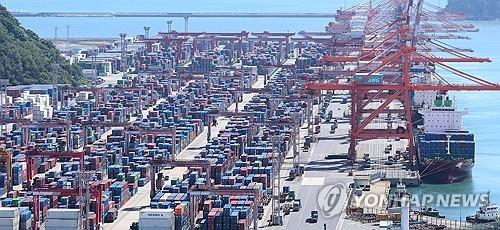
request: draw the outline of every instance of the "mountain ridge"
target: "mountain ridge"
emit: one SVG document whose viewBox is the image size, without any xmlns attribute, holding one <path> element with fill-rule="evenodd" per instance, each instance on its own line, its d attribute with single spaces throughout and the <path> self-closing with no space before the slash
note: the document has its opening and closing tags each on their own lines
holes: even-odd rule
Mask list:
<svg viewBox="0 0 500 230">
<path fill-rule="evenodd" d="M 11 85 L 30 84 L 48 84 L 53 83 L 53 74 L 56 73 L 58 83 L 75 85 L 79 85 L 86 82 L 81 70 L 77 65 L 71 64 L 61 56 L 59 50 L 49 41 L 40 38 L 37 34 L 30 30 L 22 27 L 17 19 L 12 16 L 1 4 L 0 6 L 0 79 L 8 79 Z M 53 64 L 60 66 L 53 72 Z"/>
</svg>

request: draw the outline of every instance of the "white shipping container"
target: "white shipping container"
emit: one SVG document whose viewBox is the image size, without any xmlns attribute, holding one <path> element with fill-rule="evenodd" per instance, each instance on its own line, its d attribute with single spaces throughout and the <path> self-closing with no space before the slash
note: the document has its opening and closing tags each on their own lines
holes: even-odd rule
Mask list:
<svg viewBox="0 0 500 230">
<path fill-rule="evenodd" d="M 0 207 L 0 218 L 12 218 L 16 217 L 19 218 L 19 208 L 7 207 Z"/>
<path fill-rule="evenodd" d="M 89 92 L 80 92 L 79 94 L 78 92 L 77 101 L 85 101 L 89 99 L 89 95 L 92 93 Z"/>
<path fill-rule="evenodd" d="M 46 227 L 61 227 L 74 228 L 78 228 L 80 223 L 78 220 L 62 219 L 47 219 Z"/>
<path fill-rule="evenodd" d="M 173 209 L 145 209 L 140 211 L 139 224 L 139 229 L 148 229 L 169 230 L 173 230 L 175 226 L 174 211 Z"/>
<path fill-rule="evenodd" d="M 161 230 L 173 230 L 175 225 L 174 219 L 140 219 L 139 224 L 139 229 L 149 228 Z"/>
<path fill-rule="evenodd" d="M 174 230 L 173 226 L 172 228 L 164 228 L 166 227 L 161 228 L 147 227 L 139 227 L 140 230 Z"/>
<path fill-rule="evenodd" d="M 20 221 L 19 216 L 16 218 L 0 218 L 0 226 L 14 226 L 19 226 Z M 0 227 L 0 228 L 1 230 L 2 228 Z"/>
<path fill-rule="evenodd" d="M 51 227 L 46 226 L 45 229 L 46 230 L 80 230 L 80 228 L 76 227 L 70 228 L 72 227 L 68 227 L 54 226 L 49 226 Z"/>
<path fill-rule="evenodd" d="M 167 218 L 173 219 L 174 217 L 174 210 L 172 209 L 144 209 L 140 211 L 139 219 L 169 219 Z"/>
<path fill-rule="evenodd" d="M 0 225 L 0 229 L 5 230 L 19 230 L 19 226 L 11 225 Z"/>
<path fill-rule="evenodd" d="M 80 215 L 80 210 L 76 209 L 49 209 L 47 215 L 47 219 L 68 219 L 72 220 L 79 219 Z"/>
</svg>

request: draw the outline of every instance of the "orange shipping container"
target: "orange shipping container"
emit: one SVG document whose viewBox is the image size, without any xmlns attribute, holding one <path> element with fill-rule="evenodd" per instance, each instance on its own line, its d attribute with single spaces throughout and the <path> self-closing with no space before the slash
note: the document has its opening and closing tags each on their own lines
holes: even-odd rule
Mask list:
<svg viewBox="0 0 500 230">
<path fill-rule="evenodd" d="M 179 204 L 181 205 L 178 205 L 175 207 L 174 214 L 178 216 L 180 216 L 184 214 L 185 212 L 185 206 L 183 204 Z"/>
</svg>

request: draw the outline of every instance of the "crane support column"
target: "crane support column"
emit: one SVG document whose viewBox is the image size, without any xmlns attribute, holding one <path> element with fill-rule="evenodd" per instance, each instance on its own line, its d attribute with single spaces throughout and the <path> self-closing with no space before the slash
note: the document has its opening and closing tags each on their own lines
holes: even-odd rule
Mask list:
<svg viewBox="0 0 500 230">
<path fill-rule="evenodd" d="M 186 16 L 185 18 L 184 16 L 185 26 L 185 33 L 188 33 L 189 19 L 190 18 Z"/>
</svg>

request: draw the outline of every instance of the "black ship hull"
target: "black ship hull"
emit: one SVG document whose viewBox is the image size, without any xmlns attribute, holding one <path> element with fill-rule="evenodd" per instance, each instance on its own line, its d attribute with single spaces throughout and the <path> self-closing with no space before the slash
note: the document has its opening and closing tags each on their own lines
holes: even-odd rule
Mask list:
<svg viewBox="0 0 500 230">
<path fill-rule="evenodd" d="M 423 160 L 420 164 L 420 173 L 423 181 L 427 183 L 440 184 L 447 184 L 454 183 L 462 181 L 471 175 L 471 172 L 474 165 L 474 161 L 470 160 Z"/>
</svg>

